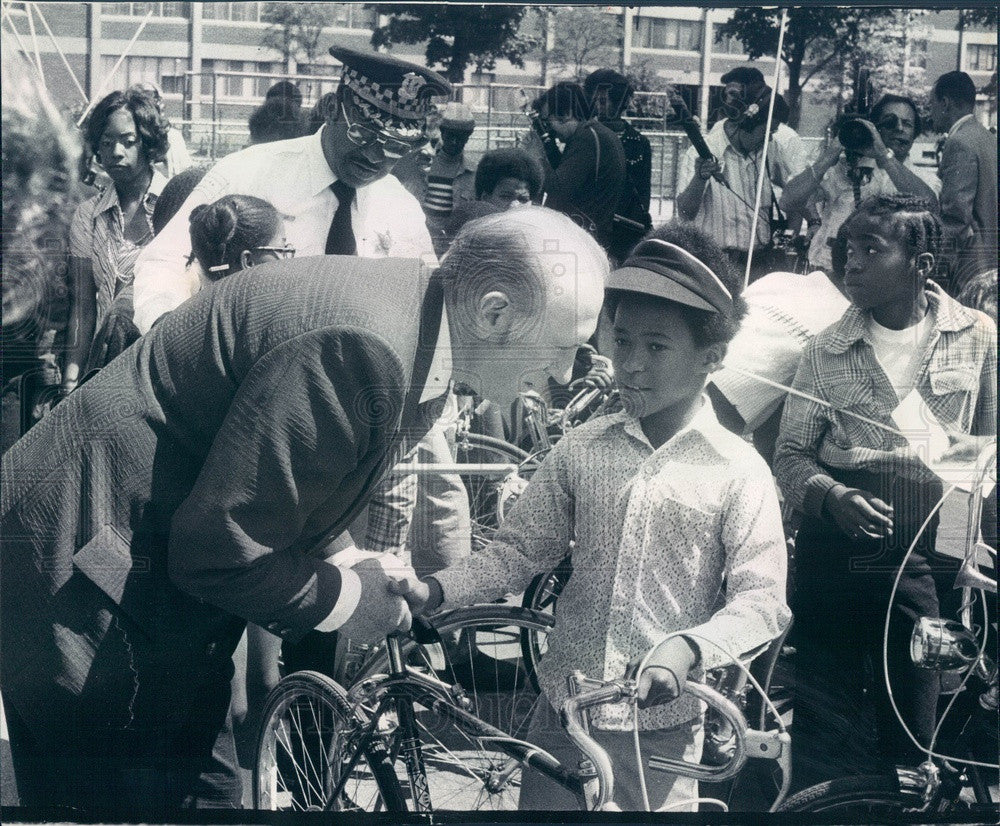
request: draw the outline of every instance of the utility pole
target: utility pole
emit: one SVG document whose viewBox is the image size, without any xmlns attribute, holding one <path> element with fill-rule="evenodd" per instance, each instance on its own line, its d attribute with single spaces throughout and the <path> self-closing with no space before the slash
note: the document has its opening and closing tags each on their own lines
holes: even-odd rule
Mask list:
<svg viewBox="0 0 1000 826">
<path fill-rule="evenodd" d="M 958 10 L 958 35 L 956 61 L 956 70 L 962 71 L 962 60 L 964 49 L 965 23 L 965 14 L 964 10 Z"/>
</svg>

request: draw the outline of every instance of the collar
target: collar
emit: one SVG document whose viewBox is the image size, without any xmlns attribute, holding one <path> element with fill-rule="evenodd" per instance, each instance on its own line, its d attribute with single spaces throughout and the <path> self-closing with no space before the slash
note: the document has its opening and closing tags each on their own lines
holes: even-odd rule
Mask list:
<svg viewBox="0 0 1000 826">
<path fill-rule="evenodd" d="M 450 335 L 446 306 L 442 306 L 440 327 L 434 352 L 423 391 L 419 400 L 421 404 L 432 399 L 440 397 L 448 388 L 450 384 L 452 368 L 452 357 Z"/>
<path fill-rule="evenodd" d="M 338 179 L 332 171 L 323 152 L 322 141 L 322 136 L 328 126 L 324 124 L 315 134 L 305 139 L 305 150 L 303 154 L 303 162 L 299 168 L 304 181 L 308 182 L 309 194 L 314 196 L 326 189 Z"/>
<path fill-rule="evenodd" d="M 662 446 L 653 452 L 656 453 L 676 444 L 680 438 L 687 434 L 698 434 L 721 456 L 725 457 L 732 454 L 730 447 L 734 435 L 719 423 L 709 398 L 703 393 L 699 408 L 688 424 L 682 428 Z M 625 433 L 643 443 L 653 451 L 653 448 L 642 429 L 638 419 L 623 411 L 615 415 L 622 424 Z"/>
<path fill-rule="evenodd" d="M 970 113 L 959 118 L 952 126 L 947 133 L 946 138 L 951 138 L 958 129 L 966 122 L 973 119 L 974 115 Z"/>
<path fill-rule="evenodd" d="M 167 182 L 167 178 L 157 169 L 153 167 L 151 183 L 143 197 L 143 204 L 147 211 L 151 211 L 153 206 Z M 99 196 L 95 210 L 95 214 L 99 214 L 120 205 L 116 189 L 113 183 L 109 183 Z"/>
<path fill-rule="evenodd" d="M 946 294 L 936 283 L 928 282 L 925 288 L 929 306 L 927 311 L 932 315 L 934 330 L 939 333 L 960 331 L 974 324 L 977 318 L 972 312 Z M 829 353 L 842 354 L 863 337 L 866 331 L 867 312 L 851 305 L 838 322 L 831 327 L 832 334 L 825 344 L 825 348 Z"/>
</svg>

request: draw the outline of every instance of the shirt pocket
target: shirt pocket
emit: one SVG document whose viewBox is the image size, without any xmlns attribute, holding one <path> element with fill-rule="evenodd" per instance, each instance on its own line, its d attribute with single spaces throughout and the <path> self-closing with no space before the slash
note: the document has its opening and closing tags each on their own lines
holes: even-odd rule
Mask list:
<svg viewBox="0 0 1000 826">
<path fill-rule="evenodd" d="M 826 389 L 826 396 L 832 407 L 830 413 L 832 421 L 831 437 L 843 449 L 856 446 L 876 447 L 882 445 L 885 433 L 882 429 L 864 420 L 868 419 L 878 421 L 882 419 L 875 403 L 874 395 L 873 378 L 866 376 L 856 376 L 831 382 Z"/>
<path fill-rule="evenodd" d="M 967 365 L 957 365 L 945 364 L 931 367 L 928 382 L 930 390 L 928 403 L 938 420 L 945 426 L 957 427 L 964 430 L 970 426 L 980 383 L 980 376 Z"/>
</svg>

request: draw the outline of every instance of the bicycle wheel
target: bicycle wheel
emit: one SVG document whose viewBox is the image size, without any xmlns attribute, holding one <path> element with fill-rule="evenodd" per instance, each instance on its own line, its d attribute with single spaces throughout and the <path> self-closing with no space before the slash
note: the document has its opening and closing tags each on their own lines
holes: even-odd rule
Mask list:
<svg viewBox="0 0 1000 826">
<path fill-rule="evenodd" d="M 472 551 L 483 548 L 494 536 L 499 525 L 498 512 L 498 493 L 504 478 L 471 472 L 459 474 L 469 494 L 472 529 Z M 461 464 L 501 464 L 506 463 L 518 466 L 529 457 L 526 452 L 500 439 L 475 433 L 466 433 L 456 443 L 456 461 Z"/>
<path fill-rule="evenodd" d="M 435 636 L 420 643 L 411 637 L 402 645 L 408 664 L 462 689 L 466 710 L 513 738 L 524 740 L 538 695 L 526 672 L 520 645 L 521 633 L 528 628 L 543 633 L 552 627 L 552 617 L 516 606 L 492 604 L 457 609 L 440 616 L 434 623 Z M 435 809 L 496 811 L 516 809 L 520 790 L 521 767 L 487 739 L 469 735 L 431 709 L 418 706 L 416 715 L 431 801 Z M 386 652 L 380 651 L 363 666 L 350 693 L 365 697 L 365 680 L 388 670 Z M 399 762 L 395 768 L 403 781 L 405 770 Z M 389 751 L 395 756 L 399 747 L 390 745 Z M 378 684 L 377 677 L 368 684 Z"/>
<path fill-rule="evenodd" d="M 566 557 L 553 571 L 535 577 L 524 594 L 522 604 L 526 609 L 543 612 L 554 616 L 558 598 L 572 573 L 571 557 Z M 525 660 L 529 676 L 536 691 L 540 691 L 537 681 L 536 670 L 539 662 L 547 649 L 547 633 L 535 629 L 527 628 L 522 631 L 521 639 L 522 653 Z"/>
<path fill-rule="evenodd" d="M 406 811 L 395 773 L 385 758 L 365 752 L 351 765 L 357 750 L 354 746 L 369 721 L 363 712 L 354 708 L 342 687 L 322 674 L 303 670 L 283 678 L 271 693 L 265 707 L 253 771 L 253 802 L 256 809 L 303 811 Z M 331 802 L 331 796 L 346 772 L 350 772 L 340 794 Z"/>
<path fill-rule="evenodd" d="M 843 816 L 844 822 L 861 823 L 888 822 L 901 813 L 919 811 L 923 806 L 922 790 L 915 785 L 901 784 L 895 777 L 881 776 L 870 777 L 858 776 L 839 778 L 807 788 L 788 798 L 777 811 L 784 812 L 803 812 L 836 814 Z"/>
</svg>

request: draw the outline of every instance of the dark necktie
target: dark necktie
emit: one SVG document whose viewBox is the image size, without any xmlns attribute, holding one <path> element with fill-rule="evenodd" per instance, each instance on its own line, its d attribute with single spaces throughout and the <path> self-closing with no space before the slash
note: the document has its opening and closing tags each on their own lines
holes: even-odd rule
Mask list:
<svg viewBox="0 0 1000 826">
<path fill-rule="evenodd" d="M 325 255 L 356 255 L 357 249 L 351 222 L 351 206 L 356 192 L 354 188 L 338 180 L 330 185 L 338 201 L 338 204 L 331 223 L 325 247 Z"/>
</svg>

